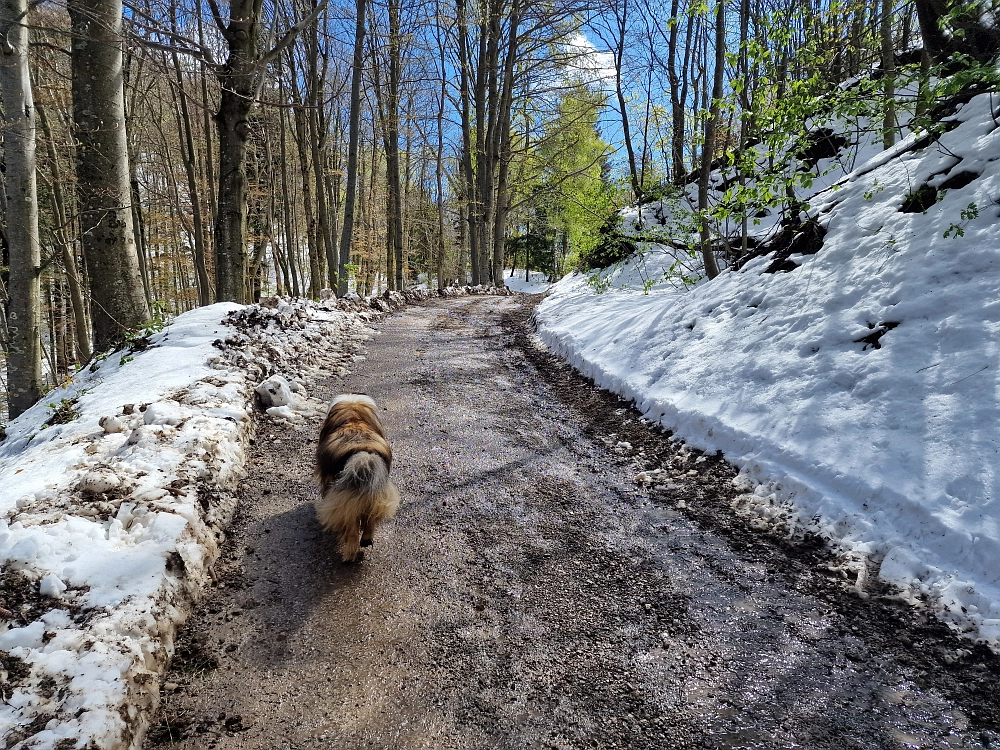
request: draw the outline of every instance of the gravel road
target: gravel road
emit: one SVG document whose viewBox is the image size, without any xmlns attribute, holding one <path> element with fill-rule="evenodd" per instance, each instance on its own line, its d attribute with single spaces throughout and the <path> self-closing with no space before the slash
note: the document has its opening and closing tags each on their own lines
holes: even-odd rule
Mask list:
<svg viewBox="0 0 1000 750">
<path fill-rule="evenodd" d="M 644 423 L 630 406 L 595 388 L 530 343 L 530 298 L 469 297 L 418 305 L 384 319 L 350 375 L 308 384 L 313 396 L 363 390 L 378 401 L 396 455 L 393 470 L 404 501 L 397 519 L 384 528 L 360 565 L 344 566 L 314 518 L 311 470 L 318 421 L 286 429 L 262 418 L 240 507 L 214 586 L 181 636 L 157 721 L 146 739 L 146 748 L 727 748 L 971 748 L 1000 747 L 1000 661 L 984 649 L 960 640 L 870 583 L 860 595 L 854 580 L 844 582 L 821 544 L 752 529 L 732 511 L 734 471 L 718 458 L 688 451 Z M 650 488 L 635 483 L 641 470 L 664 469 Z"/>
</svg>

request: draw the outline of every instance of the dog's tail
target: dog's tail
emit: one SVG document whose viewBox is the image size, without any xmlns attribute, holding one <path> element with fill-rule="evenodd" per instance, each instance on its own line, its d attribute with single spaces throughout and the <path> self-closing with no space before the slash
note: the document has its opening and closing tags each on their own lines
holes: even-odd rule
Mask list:
<svg viewBox="0 0 1000 750">
<path fill-rule="evenodd" d="M 349 457 L 332 487 L 337 490 L 352 489 L 361 493 L 372 495 L 382 490 L 389 481 L 389 467 L 384 457 L 377 453 L 365 451 L 358 451 Z"/>
</svg>

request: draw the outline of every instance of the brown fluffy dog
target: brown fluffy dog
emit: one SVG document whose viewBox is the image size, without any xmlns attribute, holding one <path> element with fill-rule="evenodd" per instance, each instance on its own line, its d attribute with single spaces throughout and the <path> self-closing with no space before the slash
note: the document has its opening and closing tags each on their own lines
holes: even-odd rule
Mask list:
<svg viewBox="0 0 1000 750">
<path fill-rule="evenodd" d="M 368 395 L 344 394 L 333 399 L 322 427 L 318 444 L 316 473 L 321 485 L 321 496 L 316 505 L 318 519 L 325 528 L 339 535 L 340 551 L 345 562 L 352 562 L 358 559 L 361 547 L 371 546 L 374 532 L 380 522 L 395 516 L 400 500 L 398 490 L 389 476 L 393 453 L 377 416 L 375 403 Z"/>
</svg>

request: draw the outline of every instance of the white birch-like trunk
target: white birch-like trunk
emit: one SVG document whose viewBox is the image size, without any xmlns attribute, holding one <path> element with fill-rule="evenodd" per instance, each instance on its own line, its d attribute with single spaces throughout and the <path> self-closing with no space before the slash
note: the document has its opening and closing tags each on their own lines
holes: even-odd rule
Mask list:
<svg viewBox="0 0 1000 750">
<path fill-rule="evenodd" d="M 0 95 L 2 99 L 6 203 L 6 226 L 10 249 L 10 293 L 8 323 L 8 367 L 9 413 L 13 419 L 40 399 L 42 378 L 39 330 L 39 294 L 40 252 L 35 164 L 35 115 L 28 64 L 27 0 L 0 0 Z"/>
</svg>

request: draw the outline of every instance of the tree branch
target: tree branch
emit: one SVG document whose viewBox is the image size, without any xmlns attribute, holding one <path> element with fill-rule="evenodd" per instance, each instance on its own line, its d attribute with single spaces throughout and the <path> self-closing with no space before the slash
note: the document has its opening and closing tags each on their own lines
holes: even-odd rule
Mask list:
<svg viewBox="0 0 1000 750">
<path fill-rule="evenodd" d="M 267 65 L 279 56 L 282 51 L 292 43 L 296 39 L 297 35 L 315 21 L 327 6 L 328 0 L 323 0 L 309 15 L 290 27 L 283 37 L 264 55 L 259 60 L 258 64 L 262 67 Z M 214 4 L 215 0 L 209 0 Z"/>
<path fill-rule="evenodd" d="M 217 0 L 208 0 L 209 5 L 215 22 L 220 31 L 224 34 L 228 31 L 228 26 L 223 18 L 217 2 Z"/>
<path fill-rule="evenodd" d="M 198 42 L 188 37 L 181 35 L 170 29 L 163 27 L 158 20 L 146 13 L 127 0 L 124 4 L 134 16 L 128 20 L 130 25 L 146 34 L 154 34 L 163 36 L 181 44 L 182 48 L 167 45 L 133 34 L 136 41 L 145 46 L 170 52 L 175 51 L 194 57 L 203 61 L 213 68 L 219 67 L 211 50 Z M 143 19 L 139 21 L 136 17 Z"/>
</svg>

